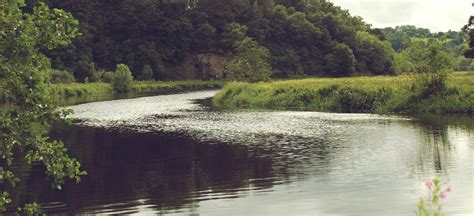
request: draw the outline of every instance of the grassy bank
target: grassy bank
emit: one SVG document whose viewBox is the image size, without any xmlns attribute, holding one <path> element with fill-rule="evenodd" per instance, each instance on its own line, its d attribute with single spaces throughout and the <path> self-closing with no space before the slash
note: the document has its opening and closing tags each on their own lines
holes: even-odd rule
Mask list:
<svg viewBox="0 0 474 216">
<path fill-rule="evenodd" d="M 156 94 L 173 93 L 187 91 L 204 90 L 221 88 L 227 83 L 223 81 L 210 81 L 190 80 L 185 81 L 171 81 L 167 82 L 155 81 L 133 81 L 131 88 L 131 93 L 158 93 Z M 114 93 L 112 85 L 108 83 L 73 83 L 69 84 L 55 84 L 51 85 L 51 90 L 52 94 L 62 97 L 69 97 L 90 96 L 110 94 Z"/>
<path fill-rule="evenodd" d="M 409 76 L 382 77 L 324 78 L 311 78 L 299 80 L 277 81 L 273 82 L 252 84 L 235 82 L 228 85 L 213 98 L 214 106 L 225 109 L 256 109 L 279 110 L 323 111 L 338 112 L 383 113 L 463 113 L 472 114 L 474 107 L 474 76 L 464 73 L 456 73 L 448 77 L 446 90 L 441 93 L 432 94 L 413 87 L 415 79 Z"/>
</svg>

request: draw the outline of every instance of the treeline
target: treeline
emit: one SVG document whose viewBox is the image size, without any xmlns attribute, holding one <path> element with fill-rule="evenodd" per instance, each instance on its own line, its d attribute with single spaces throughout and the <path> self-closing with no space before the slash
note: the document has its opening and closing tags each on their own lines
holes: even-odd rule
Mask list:
<svg viewBox="0 0 474 216">
<path fill-rule="evenodd" d="M 63 9 L 72 13 L 80 22 L 80 30 L 82 34 L 71 46 L 58 48 L 52 51 L 46 51 L 55 69 L 72 71 L 77 81 L 94 81 L 98 76 L 93 74 L 98 70 L 114 71 L 117 64 L 127 64 L 135 77 L 141 77 L 145 67 L 151 68 L 153 78 L 163 80 L 180 78 L 180 66 L 187 55 L 210 52 L 219 53 L 236 53 L 235 44 L 244 37 L 252 40 L 247 44 L 255 43 L 268 50 L 268 55 L 260 55 L 271 68 L 271 76 L 276 77 L 299 75 L 314 75 L 338 77 L 351 75 L 355 73 L 366 74 L 394 74 L 393 62 L 394 52 L 389 43 L 383 40 L 379 33 L 370 27 L 362 18 L 350 15 L 348 11 L 340 8 L 325 0 L 139 0 L 47 0 L 46 3 L 53 7 Z M 27 4 L 31 7 L 41 0 L 29 0 Z"/>
<path fill-rule="evenodd" d="M 409 49 L 411 48 L 423 46 L 430 46 L 430 44 L 442 42 L 443 48 L 447 55 L 453 56 L 451 60 L 453 68 L 459 71 L 469 71 L 474 70 L 474 59 L 465 57 L 464 54 L 469 48 L 469 38 L 467 33 L 463 31 L 453 31 L 432 33 L 429 29 L 416 27 L 411 25 L 405 25 L 403 26 L 398 26 L 394 28 L 388 27 L 380 30 L 382 37 L 390 43 L 393 49 L 397 52 L 394 63 L 395 69 L 398 73 L 403 72 L 411 72 L 409 68 L 407 68 L 406 56 Z"/>
</svg>

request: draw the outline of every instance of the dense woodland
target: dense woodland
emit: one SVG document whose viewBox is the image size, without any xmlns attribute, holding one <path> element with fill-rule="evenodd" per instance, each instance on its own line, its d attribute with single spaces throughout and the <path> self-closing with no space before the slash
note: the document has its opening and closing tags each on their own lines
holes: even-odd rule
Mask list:
<svg viewBox="0 0 474 216">
<path fill-rule="evenodd" d="M 396 65 L 403 65 L 403 56 L 398 57 L 398 53 L 409 47 L 412 41 L 421 40 L 427 43 L 434 40 L 443 40 L 447 51 L 453 54 L 454 63 L 459 70 L 469 70 L 473 61 L 465 58 L 461 55 L 467 47 L 466 34 L 462 32 L 432 33 L 427 29 L 417 28 L 413 26 L 403 26 L 394 28 L 374 29 L 360 17 L 353 16 L 347 11 L 326 0 L 145 0 L 141 1 L 131 0 L 47 0 L 49 6 L 63 9 L 72 13 L 80 22 L 81 36 L 74 41 L 72 46 L 64 47 L 46 53 L 52 60 L 53 69 L 72 71 L 77 81 L 97 81 L 96 71 L 114 71 L 117 64 L 125 64 L 129 66 L 135 78 L 144 76 L 143 73 L 151 68 L 153 78 L 161 80 L 180 79 L 180 66 L 187 55 L 203 53 L 229 53 L 238 54 L 236 43 L 246 38 L 251 40 L 247 46 L 254 47 L 258 53 L 250 56 L 263 59 L 258 65 L 266 61 L 270 67 L 264 66 L 264 73 L 270 72 L 272 77 L 284 77 L 296 75 L 312 75 L 338 77 L 356 74 L 376 75 L 406 72 L 406 67 Z M 236 71 L 249 71 L 251 66 L 238 68 L 234 67 Z M 29 0 L 29 7 L 34 6 L 40 0 Z"/>
<path fill-rule="evenodd" d="M 151 65 L 154 79 L 179 79 L 178 66 L 186 55 L 195 53 L 216 52 L 220 53 L 235 52 L 234 43 L 247 36 L 270 51 L 266 57 L 272 68 L 272 76 L 304 75 L 345 76 L 357 72 L 368 74 L 392 74 L 394 53 L 388 43 L 381 40 L 377 33 L 359 17 L 351 16 L 349 12 L 326 1 L 316 0 L 242 0 L 148 0 L 144 1 L 126 0 L 113 1 L 67 0 L 48 0 L 48 5 L 69 11 L 80 21 L 82 36 L 75 40 L 72 47 L 64 47 L 47 53 L 52 60 L 54 68 L 73 71 L 76 78 L 81 81 L 87 78 L 92 80 L 94 69 L 114 70 L 117 64 L 124 63 L 130 67 L 136 78 L 146 65 Z M 37 0 L 31 0 L 29 6 L 33 6 Z"/>
</svg>

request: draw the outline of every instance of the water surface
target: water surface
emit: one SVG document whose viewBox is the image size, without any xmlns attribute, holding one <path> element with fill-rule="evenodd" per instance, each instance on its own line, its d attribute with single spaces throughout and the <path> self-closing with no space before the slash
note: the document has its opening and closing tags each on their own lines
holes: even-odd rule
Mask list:
<svg viewBox="0 0 474 216">
<path fill-rule="evenodd" d="M 453 190 L 443 202 L 447 215 L 471 215 L 474 211 L 473 161 L 474 155 L 474 120 L 468 116 L 457 117 L 423 116 L 414 118 L 365 114 L 337 114 L 313 112 L 225 112 L 212 110 L 201 102 L 217 93 L 213 91 L 199 92 L 90 103 L 73 106 L 75 123 L 72 127 L 59 124 L 55 127 L 52 136 L 62 140 L 69 146 L 72 155 L 81 161 L 88 174 L 80 184 L 68 184 L 60 191 L 50 189 L 41 166 L 16 165 L 24 177 L 20 192 L 14 196 L 15 203 L 22 203 L 32 200 L 38 200 L 48 214 L 128 214 L 149 215 L 161 214 L 180 215 L 414 215 L 418 197 L 426 195 L 422 182 L 435 176 L 440 176 L 452 185 Z"/>
</svg>

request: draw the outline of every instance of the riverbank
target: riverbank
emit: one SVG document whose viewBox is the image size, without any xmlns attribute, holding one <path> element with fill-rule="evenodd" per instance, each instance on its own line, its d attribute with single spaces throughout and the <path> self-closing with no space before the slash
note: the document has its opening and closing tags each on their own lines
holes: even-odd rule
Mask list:
<svg viewBox="0 0 474 216">
<path fill-rule="evenodd" d="M 184 81 L 169 81 L 165 82 L 159 81 L 134 81 L 132 84 L 130 93 L 151 93 L 162 94 L 177 93 L 187 91 L 208 90 L 221 88 L 228 82 L 222 81 L 212 81 L 190 80 Z M 50 88 L 52 94 L 64 98 L 73 97 L 92 96 L 114 94 L 113 88 L 111 84 L 98 82 L 99 83 L 82 83 L 60 84 L 52 84 Z"/>
<path fill-rule="evenodd" d="M 213 103 L 217 108 L 228 109 L 252 109 L 275 110 L 318 111 L 353 113 L 447 113 L 472 114 L 474 107 L 474 76 L 467 73 L 455 73 L 448 77 L 446 90 L 441 93 L 433 94 L 421 94 L 413 86 L 415 79 L 410 76 L 402 76 L 390 77 L 386 76 L 342 78 L 311 78 L 299 80 L 276 81 L 265 83 L 256 83 L 252 84 L 237 82 L 230 83 L 213 98 Z"/>
</svg>

